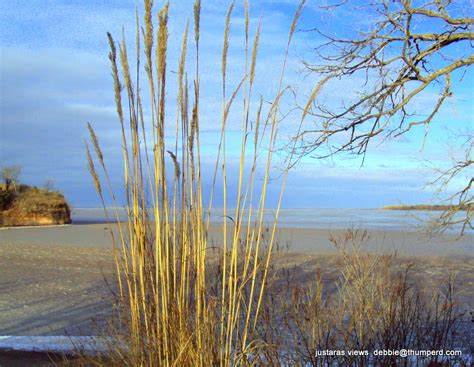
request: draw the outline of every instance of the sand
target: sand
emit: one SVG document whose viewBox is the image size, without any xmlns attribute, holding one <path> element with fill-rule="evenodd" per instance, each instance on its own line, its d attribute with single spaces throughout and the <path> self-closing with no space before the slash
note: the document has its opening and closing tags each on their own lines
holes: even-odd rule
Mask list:
<svg viewBox="0 0 474 367">
<path fill-rule="evenodd" d="M 0 229 L 0 335 L 88 335 L 97 333 L 112 312 L 112 294 L 105 280 L 112 277 L 113 261 L 109 235 L 105 224 L 73 225 L 52 227 Z M 446 236 L 429 241 L 418 233 L 384 232 L 373 232 L 368 246 L 372 250 L 397 250 L 401 256 L 401 261 L 414 261 L 418 266 L 417 276 L 428 285 L 435 286 L 441 284 L 449 271 L 457 271 L 461 286 L 459 290 L 464 308 L 468 310 L 474 309 L 474 238 L 472 234 L 456 242 L 454 236 Z M 305 281 L 312 278 L 315 270 L 320 269 L 329 277 L 337 273 L 337 258 L 334 254 L 334 249 L 328 240 L 329 234 L 338 235 L 341 231 L 288 228 L 279 231 L 278 240 L 280 248 L 290 244 L 289 252 L 277 256 L 279 266 L 297 269 L 298 276 Z M 220 242 L 216 227 L 211 228 L 210 235 L 216 245 Z"/>
<path fill-rule="evenodd" d="M 110 312 L 111 302 L 111 295 L 107 288 L 104 278 L 110 277 L 112 273 L 112 258 L 109 250 L 89 247 L 72 246 L 68 247 L 54 245 L 34 246 L 36 245 L 1 244 L 0 249 L 0 335 L 58 335 L 67 332 L 73 335 L 89 334 L 91 330 L 91 317 L 96 317 Z"/>
</svg>

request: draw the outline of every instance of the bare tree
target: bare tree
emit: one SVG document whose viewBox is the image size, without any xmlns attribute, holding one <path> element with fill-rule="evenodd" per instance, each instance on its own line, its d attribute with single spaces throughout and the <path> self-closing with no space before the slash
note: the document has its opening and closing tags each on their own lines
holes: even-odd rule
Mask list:
<svg viewBox="0 0 474 367">
<path fill-rule="evenodd" d="M 44 182 L 43 185 L 43 189 L 48 192 L 52 192 L 56 191 L 55 184 L 55 180 L 51 178 L 47 178 Z"/>
<path fill-rule="evenodd" d="M 474 229 L 472 219 L 474 212 L 474 179 L 473 175 L 474 160 L 472 156 L 474 145 L 474 132 L 462 135 L 457 135 L 455 138 L 461 142 L 462 154 L 460 155 L 453 151 L 451 154 L 451 164 L 448 168 L 433 167 L 437 174 L 436 178 L 427 184 L 434 186 L 437 194 L 442 194 L 450 185 L 453 181 L 459 179 L 466 183 L 449 195 L 447 200 L 451 205 L 446 208 L 440 215 L 433 217 L 430 224 L 430 228 L 434 231 L 442 231 L 447 228 L 457 225 L 461 225 L 461 235 L 468 229 Z M 466 173 L 470 172 L 470 175 Z"/>
<path fill-rule="evenodd" d="M 458 0 L 413 1 L 409 0 L 375 0 L 362 6 L 373 18 L 373 22 L 367 22 L 365 30 L 347 38 L 340 38 L 315 29 L 326 41 L 317 48 L 318 64 L 305 63 L 307 70 L 322 75 L 307 103 L 302 107 L 304 114 L 313 116 L 314 125 L 304 126 L 298 134 L 299 143 L 297 153 L 322 158 L 341 152 L 361 154 L 364 158 L 370 143 L 401 135 L 419 125 L 428 126 L 448 98 L 452 97 L 452 78 L 462 82 L 465 73 L 474 62 L 472 47 L 474 41 L 472 7 L 468 1 Z M 472 172 L 472 157 L 467 157 L 465 161 L 444 172 L 439 179 L 439 183 L 449 182 L 452 177 Z M 472 208 L 472 177 L 462 190 L 450 199 L 461 201 L 463 208 Z M 340 103 L 323 99 L 324 91 L 337 86 L 344 88 Z M 337 4 L 325 7 L 333 11 L 341 11 L 355 2 L 337 0 Z M 447 226 L 453 217 L 447 216 L 441 221 Z M 471 226 L 469 212 L 465 226 Z"/>
<path fill-rule="evenodd" d="M 6 166 L 2 168 L 0 172 L 0 176 L 2 180 L 5 184 L 7 190 L 9 189 L 10 185 L 16 190 L 17 186 L 19 183 L 19 179 L 21 172 L 21 167 L 17 165 L 13 165 L 11 166 Z"/>
</svg>

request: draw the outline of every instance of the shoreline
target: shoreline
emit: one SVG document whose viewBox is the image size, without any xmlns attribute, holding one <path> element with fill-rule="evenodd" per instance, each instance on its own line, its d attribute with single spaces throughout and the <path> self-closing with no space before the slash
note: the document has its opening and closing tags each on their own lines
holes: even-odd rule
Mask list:
<svg viewBox="0 0 474 367">
<path fill-rule="evenodd" d="M 76 224 L 71 223 L 69 224 L 60 224 L 42 225 L 38 225 L 18 226 L 8 226 L 0 227 L 0 230 L 22 229 L 41 228 L 46 228 L 65 227 L 74 225 Z"/>
<path fill-rule="evenodd" d="M 380 208 L 383 210 L 387 210 L 410 211 L 447 211 L 451 210 L 462 211 L 468 211 L 470 208 L 466 205 L 461 207 L 454 205 L 447 205 L 437 204 L 433 205 L 421 204 L 404 204 L 400 205 L 387 205 Z"/>
</svg>

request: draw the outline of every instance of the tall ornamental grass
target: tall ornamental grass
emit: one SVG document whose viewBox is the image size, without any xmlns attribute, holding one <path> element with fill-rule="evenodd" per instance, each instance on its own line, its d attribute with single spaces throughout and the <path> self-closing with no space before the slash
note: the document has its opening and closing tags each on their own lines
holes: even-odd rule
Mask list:
<svg viewBox="0 0 474 367">
<path fill-rule="evenodd" d="M 275 237 L 276 226 L 287 170 L 284 174 L 274 222 L 267 231 L 263 226 L 273 154 L 278 135 L 279 106 L 285 92 L 284 79 L 288 51 L 303 4 L 297 8 L 289 33 L 287 46 L 279 73 L 275 72 L 278 89 L 266 109 L 262 98 L 254 93 L 260 34 L 260 25 L 251 39 L 249 28 L 249 4 L 244 0 L 245 18 L 244 26 L 245 42 L 242 57 L 245 67 L 237 85 L 229 85 L 228 53 L 234 1 L 230 5 L 225 20 L 221 63 L 222 103 L 220 135 L 210 200 L 203 203 L 204 182 L 201 161 L 200 126 L 212 123 L 201 118 L 200 109 L 201 82 L 200 75 L 200 39 L 201 1 L 195 0 L 192 33 L 187 22 L 183 35 L 176 80 L 170 78 L 167 61 L 169 41 L 169 7 L 167 2 L 157 15 L 158 25 L 155 29 L 153 0 L 144 0 L 144 21 L 136 17 L 135 53 L 133 66 L 124 34 L 119 43 L 108 33 L 116 107 L 121 133 L 126 220 L 113 235 L 118 288 L 119 314 L 118 341 L 111 346 L 109 361 L 136 366 L 173 366 L 252 365 L 266 347 L 257 332 Z M 110 192 L 115 211 L 106 212 L 109 218 L 119 220 L 119 208 L 98 138 L 89 124 L 90 139 L 95 155 L 87 148 L 89 167 L 97 190 L 105 207 L 104 190 Z M 222 242 L 217 260 L 218 290 L 211 293 L 211 283 L 216 284 L 209 270 L 210 244 L 208 234 L 216 186 L 221 187 L 223 207 Z M 228 163 L 227 132 L 231 108 L 240 102 L 241 137 L 238 169 L 233 171 Z M 177 84 L 177 104 L 169 103 L 171 82 Z M 229 192 L 230 180 L 237 180 L 237 192 Z M 190 47 L 195 48 L 195 57 L 191 61 L 187 54 Z M 229 206 L 230 196 L 238 198 L 234 209 Z M 170 116 L 170 108 L 176 108 L 176 118 Z M 169 139 L 170 131 L 174 131 L 174 139 Z"/>
</svg>

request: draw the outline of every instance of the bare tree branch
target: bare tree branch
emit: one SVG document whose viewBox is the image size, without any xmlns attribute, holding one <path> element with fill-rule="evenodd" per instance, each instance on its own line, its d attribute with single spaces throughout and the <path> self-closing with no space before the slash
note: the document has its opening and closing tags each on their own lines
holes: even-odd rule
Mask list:
<svg viewBox="0 0 474 367">
<path fill-rule="evenodd" d="M 436 217 L 432 218 L 430 225 L 430 230 L 437 232 L 442 232 L 447 229 L 457 225 L 461 225 L 460 235 L 463 235 L 467 229 L 474 230 L 473 218 L 474 210 L 474 173 L 474 159 L 472 155 L 474 148 L 474 132 L 465 136 L 457 136 L 456 138 L 462 141 L 463 155 L 457 158 L 453 152 L 451 159 L 453 163 L 447 168 L 434 167 L 438 176 L 427 184 L 436 187 L 436 192 L 440 195 L 446 190 L 448 190 L 454 180 L 459 179 L 466 183 L 461 188 L 456 190 L 449 195 L 445 202 L 450 204 L 446 210 Z"/>
<path fill-rule="evenodd" d="M 341 152 L 365 155 L 369 145 L 375 138 L 386 139 L 404 134 L 419 125 L 428 126 L 444 104 L 452 95 L 452 79 L 461 77 L 474 63 L 472 48 L 474 19 L 466 15 L 466 11 L 459 6 L 459 1 L 447 0 L 422 1 L 400 0 L 375 0 L 367 5 L 369 13 L 378 17 L 366 26 L 367 30 L 346 38 L 329 35 L 318 29 L 313 29 L 327 41 L 316 48 L 318 63 L 304 62 L 307 70 L 320 78 L 307 102 L 301 108 L 304 114 L 313 117 L 312 125 L 306 125 L 295 137 L 298 142 L 298 154 L 323 158 Z M 322 100 L 323 95 L 343 84 L 341 102 Z M 465 172 L 473 167 L 461 164 L 453 166 L 453 171 L 445 172 L 442 177 L 449 182 L 451 174 L 458 175 L 457 170 Z M 469 203 L 468 195 L 464 190 L 456 193 L 461 205 Z M 472 200 L 471 181 L 467 180 L 466 189 Z M 337 12 L 352 3 L 337 3 Z M 442 223 L 453 221 L 447 212 Z M 470 212 L 468 212 L 469 221 L 466 226 L 470 225 Z"/>
</svg>

